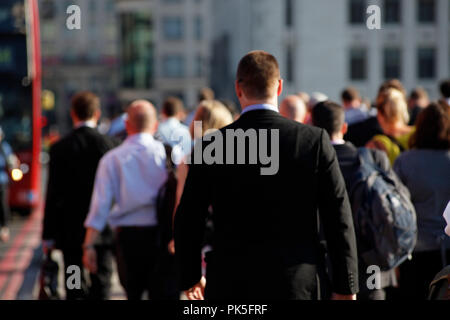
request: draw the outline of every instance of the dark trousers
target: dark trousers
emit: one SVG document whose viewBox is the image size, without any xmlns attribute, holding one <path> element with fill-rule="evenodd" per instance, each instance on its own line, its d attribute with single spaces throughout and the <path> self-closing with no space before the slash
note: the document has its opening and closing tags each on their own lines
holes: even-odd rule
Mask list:
<svg viewBox="0 0 450 320">
<path fill-rule="evenodd" d="M 156 273 L 159 253 L 158 242 L 158 231 L 156 227 L 119 227 L 116 232 L 116 255 L 120 281 L 125 290 L 129 300 L 138 300 L 142 299 L 143 293 L 147 292 L 149 300 L 157 298 L 157 284 Z"/>
<path fill-rule="evenodd" d="M 0 185 L 0 228 L 8 225 L 8 224 L 10 217 L 10 211 L 8 195 L 8 185 Z"/>
<path fill-rule="evenodd" d="M 83 252 L 81 246 L 77 248 L 62 248 L 64 265 L 66 300 L 83 300 L 87 299 L 92 300 L 107 300 L 109 297 L 111 286 L 111 281 L 113 257 L 113 252 L 111 246 L 105 245 L 98 245 L 95 247 L 97 255 L 97 262 L 98 270 L 96 274 L 89 274 L 90 285 L 85 278 L 82 260 Z M 81 289 L 72 289 L 68 288 L 67 283 L 72 274 L 67 273 L 67 268 L 72 265 L 74 265 L 79 267 L 81 271 Z"/>
<path fill-rule="evenodd" d="M 252 261 L 242 257 L 219 257 L 212 253 L 207 253 L 206 258 L 207 266 L 206 277 L 205 299 L 214 301 L 219 300 L 227 300 L 231 299 L 238 300 L 318 300 L 320 295 L 319 292 L 319 278 L 318 267 L 313 264 L 302 263 L 286 267 L 272 264 L 271 261 Z"/>
<path fill-rule="evenodd" d="M 438 250 L 434 251 L 429 251 L 413 253 L 413 260 L 404 262 L 400 267 L 398 299 L 419 300 L 423 300 L 427 299 L 429 292 L 429 286 L 436 275 L 439 272 L 443 269 L 443 265 L 441 251 Z M 450 261 L 450 250 L 446 250 L 447 262 Z"/>
</svg>

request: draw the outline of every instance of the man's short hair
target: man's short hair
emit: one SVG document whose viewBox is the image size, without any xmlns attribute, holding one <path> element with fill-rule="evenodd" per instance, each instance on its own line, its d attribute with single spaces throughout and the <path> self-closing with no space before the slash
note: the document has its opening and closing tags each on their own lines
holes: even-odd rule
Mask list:
<svg viewBox="0 0 450 320">
<path fill-rule="evenodd" d="M 205 87 L 199 91 L 198 97 L 198 101 L 199 103 L 206 100 L 213 100 L 215 99 L 215 95 L 214 91 L 211 88 Z"/>
<path fill-rule="evenodd" d="M 272 91 L 280 78 L 280 72 L 278 62 L 274 56 L 264 51 L 252 51 L 243 57 L 239 63 L 236 78 L 244 93 L 247 97 L 255 99 L 267 99 L 273 94 Z"/>
<path fill-rule="evenodd" d="M 342 91 L 341 96 L 342 100 L 346 102 L 349 102 L 360 99 L 360 95 L 358 90 L 356 88 L 352 87 L 347 87 L 349 88 L 346 88 Z"/>
<path fill-rule="evenodd" d="M 162 109 L 162 113 L 168 117 L 172 117 L 176 116 L 179 112 L 182 112 L 184 108 L 183 103 L 180 98 L 174 97 L 169 97 L 164 101 Z"/>
<path fill-rule="evenodd" d="M 449 97 L 450 99 L 450 79 L 443 81 L 440 85 L 440 90 L 444 98 L 448 99 Z"/>
<path fill-rule="evenodd" d="M 317 104 L 312 110 L 312 121 L 314 126 L 319 127 L 326 130 L 331 138 L 335 134 L 339 133 L 345 121 L 345 113 L 344 108 L 340 105 L 334 102 L 330 101 L 325 101 Z"/>
<path fill-rule="evenodd" d="M 100 109 L 100 100 L 98 96 L 91 92 L 87 91 L 83 91 L 76 94 L 72 97 L 71 104 L 71 108 L 76 116 L 80 121 L 85 121 L 93 118 L 96 111 Z"/>
</svg>

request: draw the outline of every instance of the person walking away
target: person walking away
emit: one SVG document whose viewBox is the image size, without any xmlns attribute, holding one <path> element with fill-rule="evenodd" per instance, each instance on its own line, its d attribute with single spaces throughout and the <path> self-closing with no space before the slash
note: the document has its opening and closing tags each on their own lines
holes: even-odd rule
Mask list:
<svg viewBox="0 0 450 320">
<path fill-rule="evenodd" d="M 94 245 L 98 235 L 109 224 L 115 232 L 116 252 L 120 281 L 125 290 L 128 300 L 141 300 L 145 291 L 150 299 L 158 299 L 158 294 L 155 276 L 158 265 L 159 245 L 158 221 L 157 217 L 156 202 L 159 191 L 167 180 L 166 155 L 164 145 L 153 137 L 157 128 L 157 116 L 155 108 L 150 102 L 143 100 L 134 101 L 128 108 L 126 124 L 127 138 L 122 145 L 106 154 L 100 161 L 96 175 L 90 208 L 85 223 L 87 230 L 83 246 L 84 250 L 83 261 L 87 269 L 92 273 L 97 273 L 99 269 L 96 263 L 96 251 Z"/>
<path fill-rule="evenodd" d="M 83 271 L 82 256 L 82 247 L 85 231 L 83 224 L 89 208 L 96 169 L 99 161 L 104 154 L 116 146 L 117 142 L 99 133 L 95 128 L 101 115 L 99 98 L 91 92 L 81 92 L 73 96 L 70 113 L 74 127 L 73 131 L 50 148 L 49 176 L 45 206 L 42 239 L 45 253 L 50 254 L 52 249 L 61 249 L 63 256 L 65 270 L 70 266 L 77 266 Z M 90 274 L 90 281 L 91 285 L 89 288 L 83 272 L 81 272 L 81 289 L 70 289 L 66 287 L 66 296 L 67 300 L 78 299 L 88 299 L 104 300 L 109 298 L 110 280 L 112 272 L 112 234 L 107 228 L 95 244 L 99 253 L 97 263 L 100 271 L 96 274 Z M 67 278 L 69 274 L 64 272 Z"/>
</svg>

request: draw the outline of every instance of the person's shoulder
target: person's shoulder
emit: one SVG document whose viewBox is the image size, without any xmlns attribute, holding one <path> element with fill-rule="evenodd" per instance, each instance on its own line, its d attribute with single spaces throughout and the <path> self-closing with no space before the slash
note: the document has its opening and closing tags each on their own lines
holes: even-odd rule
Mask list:
<svg viewBox="0 0 450 320">
<path fill-rule="evenodd" d="M 56 153 L 66 149 L 73 145 L 74 133 L 74 131 L 71 131 L 71 132 L 64 136 L 60 139 L 51 145 L 50 149 L 50 153 Z"/>
</svg>

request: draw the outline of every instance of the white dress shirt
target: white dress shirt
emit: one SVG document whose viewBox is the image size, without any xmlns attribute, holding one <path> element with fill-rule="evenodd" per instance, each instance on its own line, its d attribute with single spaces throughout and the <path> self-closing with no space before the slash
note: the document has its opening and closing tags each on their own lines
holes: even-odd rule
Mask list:
<svg viewBox="0 0 450 320">
<path fill-rule="evenodd" d="M 89 212 L 84 226 L 101 231 L 109 221 L 110 227 L 140 226 L 157 226 L 156 201 L 158 192 L 167 179 L 166 164 L 166 154 L 163 144 L 155 140 L 151 134 L 141 133 L 128 137 L 122 145 L 108 152 L 101 160 L 97 170 L 94 188 Z"/>
</svg>

